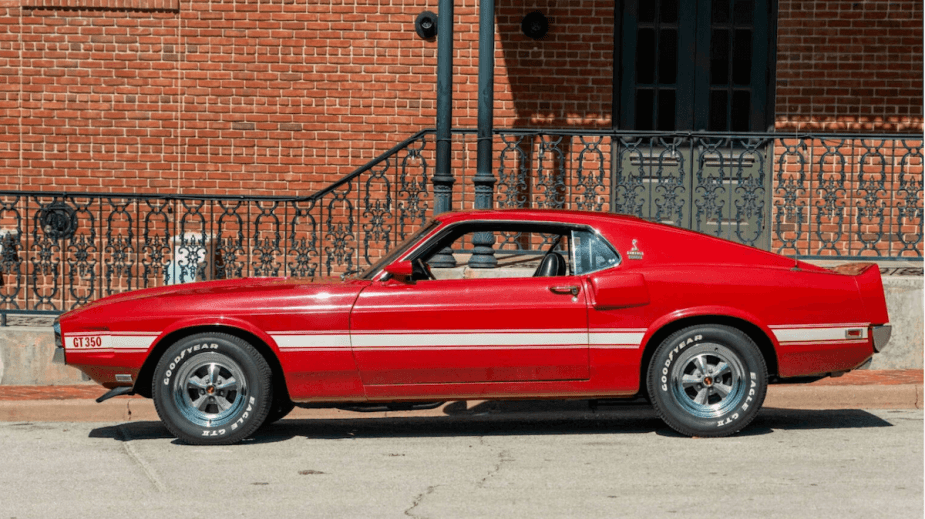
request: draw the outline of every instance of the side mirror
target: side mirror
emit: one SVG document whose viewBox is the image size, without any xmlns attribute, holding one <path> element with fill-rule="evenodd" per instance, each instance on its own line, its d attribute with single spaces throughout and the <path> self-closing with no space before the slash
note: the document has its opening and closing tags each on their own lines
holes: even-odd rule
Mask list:
<svg viewBox="0 0 925 519">
<path fill-rule="evenodd" d="M 413 267 L 411 261 L 397 261 L 386 266 L 384 269 L 391 277 L 401 281 L 411 280 L 413 272 Z"/>
</svg>

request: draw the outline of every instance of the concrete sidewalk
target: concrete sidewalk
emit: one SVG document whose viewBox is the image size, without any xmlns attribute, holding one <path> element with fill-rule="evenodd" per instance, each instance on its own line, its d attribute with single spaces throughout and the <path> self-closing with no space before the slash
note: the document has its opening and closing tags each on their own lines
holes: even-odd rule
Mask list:
<svg viewBox="0 0 925 519">
<path fill-rule="evenodd" d="M 763 407 L 791 409 L 923 409 L 923 370 L 909 370 L 865 370 L 852 372 L 838 378 L 830 378 L 810 383 L 771 385 Z M 159 420 L 151 400 L 135 396 L 116 397 L 100 404 L 94 400 L 106 391 L 103 387 L 92 385 L 73 385 L 69 386 L 0 386 L 0 421 L 91 422 L 135 421 Z M 571 404 L 561 406 L 549 401 L 507 402 L 467 401 L 463 402 L 450 402 L 438 408 L 424 411 L 394 411 L 361 413 L 331 409 L 296 409 L 287 417 L 298 419 L 353 419 L 416 416 L 438 416 L 478 414 L 605 412 L 626 405 L 639 405 L 639 401 L 613 405 L 610 401 L 594 410 Z"/>
</svg>

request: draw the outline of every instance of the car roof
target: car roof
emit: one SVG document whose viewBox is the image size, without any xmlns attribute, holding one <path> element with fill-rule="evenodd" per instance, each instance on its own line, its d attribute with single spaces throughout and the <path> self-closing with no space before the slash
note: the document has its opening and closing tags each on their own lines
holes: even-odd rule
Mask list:
<svg viewBox="0 0 925 519">
<path fill-rule="evenodd" d="M 588 223 L 595 222 L 618 223 L 622 222 L 640 224 L 650 223 L 635 216 L 619 214 L 598 212 L 549 209 L 501 209 L 497 210 L 478 210 L 449 212 L 438 215 L 435 219 L 444 223 L 453 223 L 461 221 L 478 220 L 496 220 L 535 221 L 564 223 Z"/>
<path fill-rule="evenodd" d="M 771 252 L 691 230 L 656 222 L 652 222 L 630 215 L 600 212 L 539 209 L 503 209 L 499 210 L 478 210 L 442 213 L 434 218 L 444 224 L 460 222 L 493 220 L 506 221 L 543 222 L 591 225 L 605 234 L 620 229 L 625 237 L 642 232 L 648 238 L 655 238 L 664 242 L 675 240 L 681 247 L 660 247 L 661 263 L 690 262 L 689 251 L 697 250 L 702 262 L 713 264 L 730 263 L 730 258 L 755 264 L 770 264 L 789 267 L 793 265 L 794 260 Z M 613 246 L 626 248 L 627 244 L 612 242 Z M 611 239 L 616 237 L 610 234 Z"/>
</svg>

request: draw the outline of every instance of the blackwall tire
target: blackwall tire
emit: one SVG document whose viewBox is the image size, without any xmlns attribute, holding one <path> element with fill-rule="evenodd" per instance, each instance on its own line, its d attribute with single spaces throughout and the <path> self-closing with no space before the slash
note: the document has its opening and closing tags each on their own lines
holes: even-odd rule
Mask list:
<svg viewBox="0 0 925 519">
<path fill-rule="evenodd" d="M 270 410 L 273 401 L 271 371 L 264 357 L 251 345 L 239 338 L 222 333 L 203 333 L 184 338 L 170 347 L 159 361 L 155 371 L 152 393 L 156 411 L 168 430 L 181 440 L 195 445 L 231 444 L 247 438 L 263 424 Z"/>
<path fill-rule="evenodd" d="M 647 377 L 647 387 L 655 411 L 669 427 L 684 435 L 703 437 L 721 437 L 736 433 L 749 424 L 757 414 L 765 398 L 768 382 L 766 363 L 759 349 L 746 334 L 735 328 L 719 325 L 704 325 L 686 328 L 672 335 L 658 346 L 650 362 Z"/>
</svg>

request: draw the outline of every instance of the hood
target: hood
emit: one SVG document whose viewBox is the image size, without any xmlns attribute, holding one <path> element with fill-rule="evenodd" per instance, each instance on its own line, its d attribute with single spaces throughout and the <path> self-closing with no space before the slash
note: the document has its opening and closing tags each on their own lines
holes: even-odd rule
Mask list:
<svg viewBox="0 0 925 519">
<path fill-rule="evenodd" d="M 284 310 L 309 311 L 313 306 L 331 304 L 343 304 L 345 299 L 352 301 L 369 282 L 353 280 L 343 281 L 334 277 L 302 278 L 249 278 L 200 282 L 141 289 L 105 297 L 61 315 L 62 320 L 105 317 L 123 319 L 147 315 L 172 316 L 277 313 Z"/>
</svg>

